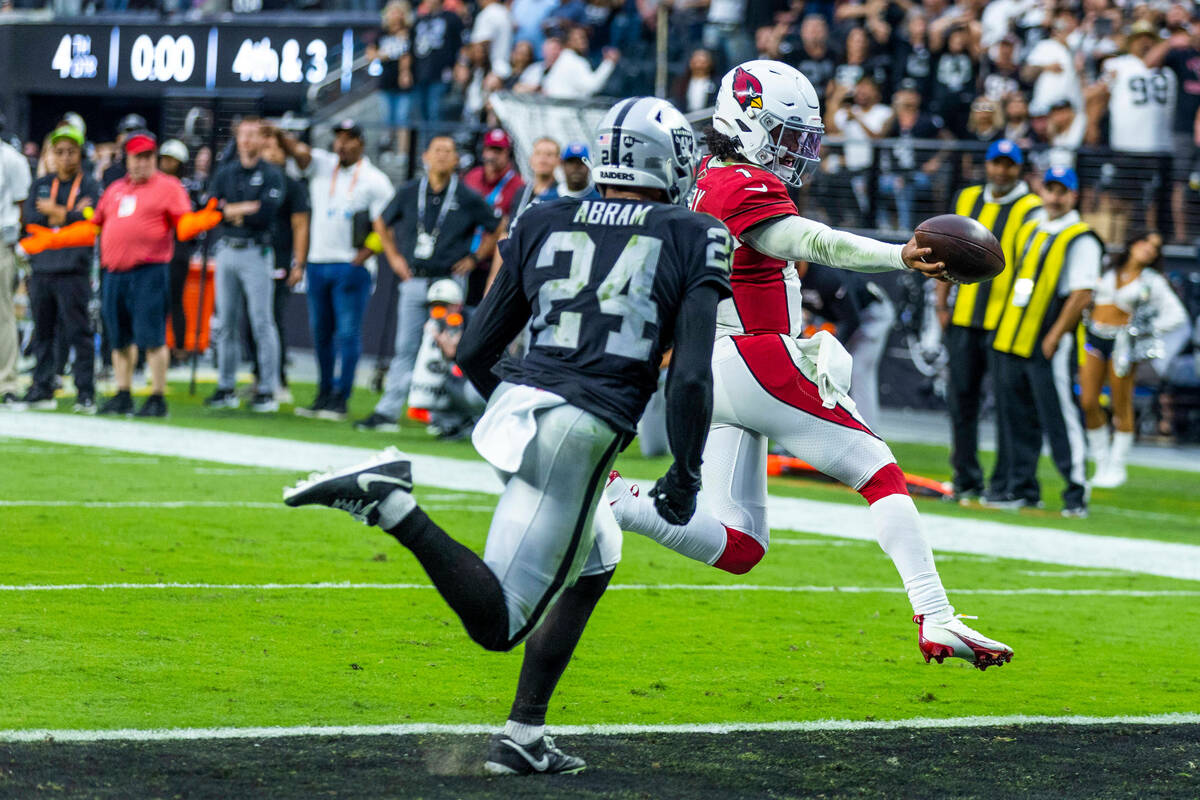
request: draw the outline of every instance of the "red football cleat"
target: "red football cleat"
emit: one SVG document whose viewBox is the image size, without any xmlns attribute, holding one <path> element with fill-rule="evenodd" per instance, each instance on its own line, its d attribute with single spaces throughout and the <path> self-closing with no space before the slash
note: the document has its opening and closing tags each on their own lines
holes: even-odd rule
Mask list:
<svg viewBox="0 0 1200 800">
<path fill-rule="evenodd" d="M 973 664 L 982 671 L 989 666 L 997 666 L 1010 662 L 1013 654 L 1012 648 L 1000 642 L 988 638 L 961 622 L 962 618 L 976 618 L 958 614 L 945 623 L 936 623 L 922 615 L 915 615 L 912 620 L 919 625 L 919 648 L 927 663 L 932 658 L 940 664 L 948 657 L 961 658 Z"/>
</svg>

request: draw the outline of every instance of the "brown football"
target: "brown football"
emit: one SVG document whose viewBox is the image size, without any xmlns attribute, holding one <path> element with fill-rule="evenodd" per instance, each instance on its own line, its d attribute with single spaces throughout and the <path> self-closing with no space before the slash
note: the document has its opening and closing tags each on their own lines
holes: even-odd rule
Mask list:
<svg viewBox="0 0 1200 800">
<path fill-rule="evenodd" d="M 993 279 L 1002 272 L 1005 266 L 1005 259 L 999 242 L 989 230 L 975 219 L 954 214 L 945 214 L 925 220 L 914 230 L 917 245 L 932 248 L 932 254 L 925 259 L 931 262 L 945 262 L 948 275 L 955 282 L 965 284 L 979 283 Z"/>
</svg>

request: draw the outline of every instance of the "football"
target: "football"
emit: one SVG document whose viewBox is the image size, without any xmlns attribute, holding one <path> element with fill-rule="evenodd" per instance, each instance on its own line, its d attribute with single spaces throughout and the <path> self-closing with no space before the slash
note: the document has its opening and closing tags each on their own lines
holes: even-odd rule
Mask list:
<svg viewBox="0 0 1200 800">
<path fill-rule="evenodd" d="M 933 253 L 926 260 L 945 262 L 948 277 L 956 283 L 967 284 L 984 282 L 993 279 L 1002 272 L 1005 266 L 1004 254 L 996 237 L 983 225 L 972 218 L 955 214 L 945 214 L 925 220 L 915 229 L 915 238 L 918 245 L 931 248 Z"/>
</svg>

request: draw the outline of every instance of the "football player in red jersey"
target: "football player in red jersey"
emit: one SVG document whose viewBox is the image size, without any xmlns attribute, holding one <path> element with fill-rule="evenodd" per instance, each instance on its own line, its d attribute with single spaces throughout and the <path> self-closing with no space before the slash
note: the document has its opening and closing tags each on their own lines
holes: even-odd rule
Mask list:
<svg viewBox="0 0 1200 800">
<path fill-rule="evenodd" d="M 606 493 L 621 527 L 647 536 L 682 554 L 735 574 L 747 573 L 763 556 L 768 546 L 766 463 L 768 440 L 775 441 L 822 472 L 857 490 L 868 501 L 878 540 L 897 567 L 913 607 L 921 652 L 928 659 L 963 658 L 981 669 L 1011 660 L 1012 649 L 967 627 L 949 603 L 904 478 L 888 446 L 870 430 L 848 396 L 851 360 L 836 339 L 827 332 L 801 341 L 801 283 L 791 262 L 812 261 L 864 273 L 913 268 L 932 278 L 944 278 L 944 264 L 923 262 L 931 251 L 916 244 L 894 245 L 836 230 L 800 216 L 785 186 L 799 186 L 818 162 L 823 125 L 817 93 L 801 72 L 777 61 L 755 60 L 736 67 L 722 78 L 708 142 L 711 155 L 700 164 L 692 207 L 721 219 L 736 239 L 732 278 L 733 296 L 719 303 L 713 363 L 714 409 L 702 469 L 704 508 L 686 525 L 670 525 L 654 508 L 677 492 L 665 477 L 646 496 L 613 472 Z"/>
</svg>

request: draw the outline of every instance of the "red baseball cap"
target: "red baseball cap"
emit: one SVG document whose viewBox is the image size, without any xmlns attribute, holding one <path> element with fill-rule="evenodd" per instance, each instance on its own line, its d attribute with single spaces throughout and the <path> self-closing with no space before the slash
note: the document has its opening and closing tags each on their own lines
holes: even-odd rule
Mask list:
<svg viewBox="0 0 1200 800">
<path fill-rule="evenodd" d="M 483 147 L 497 148 L 507 150 L 511 150 L 511 142 L 510 138 L 505 131 L 499 128 L 495 128 L 488 131 L 483 140 Z"/>
<path fill-rule="evenodd" d="M 156 148 L 157 144 L 156 137 L 148 131 L 138 131 L 129 135 L 124 144 L 124 149 L 127 154 L 132 155 L 152 151 Z"/>
</svg>

